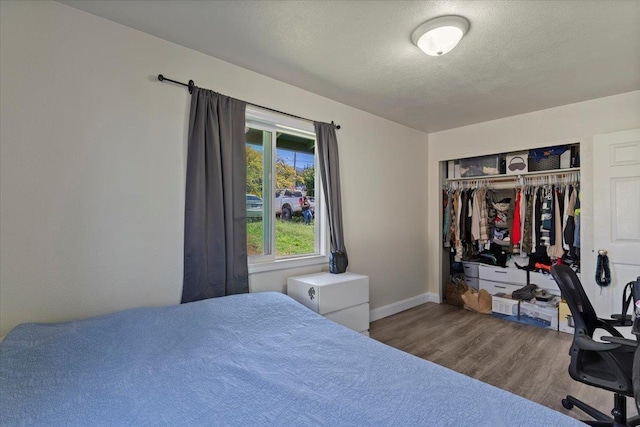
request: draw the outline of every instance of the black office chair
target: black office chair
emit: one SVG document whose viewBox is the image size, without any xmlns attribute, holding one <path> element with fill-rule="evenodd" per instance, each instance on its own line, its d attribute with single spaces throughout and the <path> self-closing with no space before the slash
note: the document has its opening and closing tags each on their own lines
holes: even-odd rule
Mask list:
<svg viewBox="0 0 640 427">
<path fill-rule="evenodd" d="M 639 425 L 640 418 L 636 417 L 626 420 L 626 396 L 633 397 L 632 371 L 634 354 L 638 341 L 624 339 L 621 333 L 605 320 L 598 318 L 575 272 L 568 265 L 556 265 L 551 268 L 551 273 L 558 285 L 564 298 L 570 309 L 575 329 L 570 354 L 569 374 L 575 380 L 596 387 L 614 392 L 614 408 L 611 412 L 611 417 L 569 395 L 561 402 L 566 409 L 571 409 L 576 406 L 597 421 L 584 421 L 590 426 L 616 426 Z M 595 329 L 603 329 L 614 336 L 601 338 L 604 342 L 592 340 Z"/>
</svg>

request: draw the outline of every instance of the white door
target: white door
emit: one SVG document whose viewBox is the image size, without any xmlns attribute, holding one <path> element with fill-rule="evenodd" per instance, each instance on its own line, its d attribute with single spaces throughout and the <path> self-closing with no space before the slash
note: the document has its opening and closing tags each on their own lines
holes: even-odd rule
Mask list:
<svg viewBox="0 0 640 427">
<path fill-rule="evenodd" d="M 595 283 L 595 277 L 582 278 L 583 284 L 586 280 L 589 285 L 584 289 L 592 289 L 589 296 L 599 317 L 609 317 L 610 313 L 620 313 L 623 288 L 629 282 L 640 276 L 640 129 L 630 130 L 594 136 L 594 192 L 593 196 L 594 210 L 594 254 L 583 253 L 581 257 L 596 256 L 599 249 L 607 249 L 612 279 L 611 285 L 601 291 Z"/>
</svg>

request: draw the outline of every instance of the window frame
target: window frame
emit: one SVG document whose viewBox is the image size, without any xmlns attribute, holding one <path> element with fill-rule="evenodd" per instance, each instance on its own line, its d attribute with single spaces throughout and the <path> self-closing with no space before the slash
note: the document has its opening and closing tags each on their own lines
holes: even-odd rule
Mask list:
<svg viewBox="0 0 640 427">
<path fill-rule="evenodd" d="M 269 221 L 262 221 L 266 228 L 268 222 L 270 236 L 266 239 L 263 227 L 263 243 L 269 241 L 271 254 L 248 256 L 248 268 L 250 273 L 276 270 L 328 263 L 328 224 L 324 200 L 324 195 L 320 176 L 317 149 L 314 154 L 315 172 L 315 190 L 314 253 L 277 257 L 275 253 L 276 232 L 275 225 L 277 220 L 274 211 L 274 207 L 276 187 L 276 171 L 275 166 L 277 143 L 277 131 L 303 137 L 317 139 L 313 123 L 250 106 L 247 106 L 245 117 L 246 127 L 271 132 L 270 152 L 271 168 L 269 172 L 270 198 L 267 204 L 263 196 L 263 218 L 270 217 Z"/>
</svg>

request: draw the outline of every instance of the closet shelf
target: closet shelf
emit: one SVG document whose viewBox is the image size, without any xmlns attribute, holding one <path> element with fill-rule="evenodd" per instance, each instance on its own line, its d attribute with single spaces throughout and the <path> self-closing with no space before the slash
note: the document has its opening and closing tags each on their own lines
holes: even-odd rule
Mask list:
<svg viewBox="0 0 640 427">
<path fill-rule="evenodd" d="M 468 181 L 513 181 L 523 177 L 536 176 L 559 176 L 572 173 L 580 172 L 580 167 L 575 168 L 559 169 L 543 171 L 527 172 L 520 174 L 507 175 L 507 174 L 490 175 L 459 178 L 448 178 L 443 181 L 447 182 Z"/>
</svg>

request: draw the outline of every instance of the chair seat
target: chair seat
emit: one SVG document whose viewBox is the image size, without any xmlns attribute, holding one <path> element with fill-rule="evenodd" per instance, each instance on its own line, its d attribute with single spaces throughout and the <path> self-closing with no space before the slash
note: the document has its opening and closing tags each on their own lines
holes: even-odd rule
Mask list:
<svg viewBox="0 0 640 427">
<path fill-rule="evenodd" d="M 605 360 L 597 353 L 591 352 L 583 355 L 582 359 L 576 371 L 577 380 L 581 381 L 582 374 L 602 380 L 615 382 L 616 378 L 615 374 Z M 632 370 L 634 353 L 626 352 L 610 352 L 613 353 L 621 368 L 625 372 L 630 379 L 633 373 Z M 611 391 L 616 391 L 625 394 L 629 396 L 633 396 L 633 388 L 630 382 L 630 387 L 617 388 Z M 600 383 L 596 382 L 590 385 L 599 386 Z"/>
</svg>

